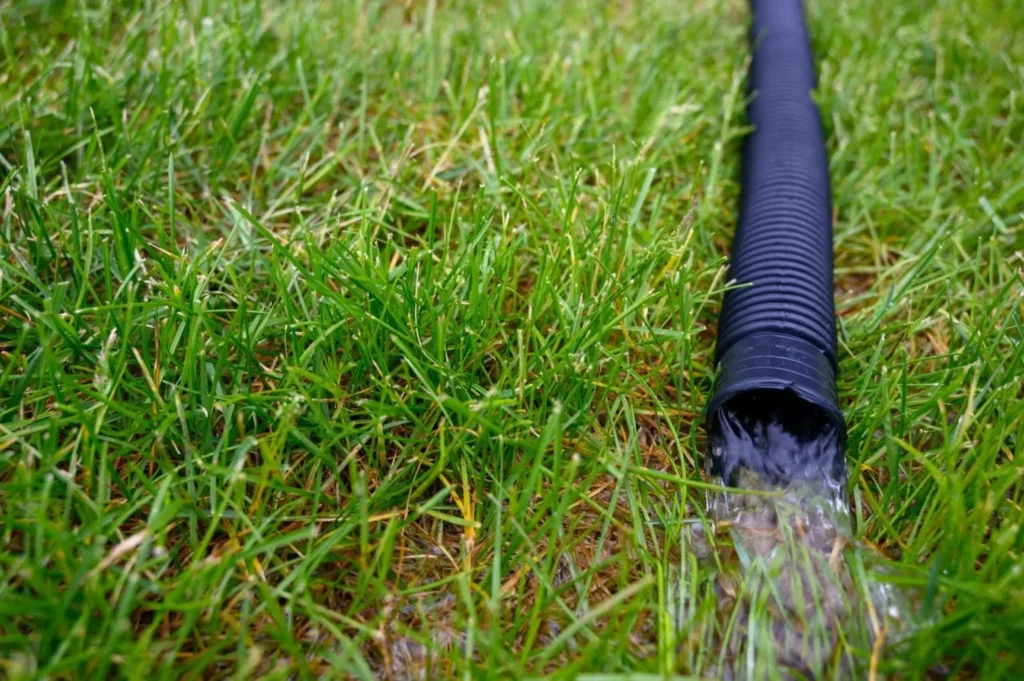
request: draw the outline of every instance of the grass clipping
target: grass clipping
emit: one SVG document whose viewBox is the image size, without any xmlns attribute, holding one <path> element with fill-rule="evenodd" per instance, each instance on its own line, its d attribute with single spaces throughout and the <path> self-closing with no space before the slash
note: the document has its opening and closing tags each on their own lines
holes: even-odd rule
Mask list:
<svg viewBox="0 0 1024 681">
<path fill-rule="evenodd" d="M 882 648 L 906 635 L 908 609 L 903 595 L 879 579 L 880 557 L 853 542 L 849 509 L 845 501 L 845 470 L 835 463 L 843 457 L 840 437 L 798 400 L 760 397 L 722 409 L 712 428 L 711 468 L 720 481 L 737 490 L 709 494 L 708 509 L 714 536 L 708 538 L 701 530 L 690 535 L 699 559 L 716 562 L 715 594 L 719 620 L 713 647 L 719 659 L 714 665 L 723 679 L 780 679 L 879 678 L 878 665 Z"/>
</svg>

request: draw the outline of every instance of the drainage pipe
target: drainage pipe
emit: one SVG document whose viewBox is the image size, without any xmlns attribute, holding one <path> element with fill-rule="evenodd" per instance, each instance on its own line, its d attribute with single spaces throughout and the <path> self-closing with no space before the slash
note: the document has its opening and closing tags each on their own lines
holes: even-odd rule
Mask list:
<svg viewBox="0 0 1024 681">
<path fill-rule="evenodd" d="M 823 483 L 835 495 L 844 496 L 846 469 L 843 448 L 847 431 L 836 393 L 837 353 L 833 291 L 832 215 L 828 162 L 819 112 L 812 95 L 817 79 L 801 0 L 752 0 L 751 48 L 747 117 L 753 129 L 744 141 L 739 219 L 731 252 L 730 277 L 737 285 L 726 293 L 718 327 L 716 388 L 707 411 L 711 450 L 710 472 L 728 485 L 742 486 L 741 473 L 748 471 L 769 487 L 784 487 L 796 481 Z"/>
</svg>

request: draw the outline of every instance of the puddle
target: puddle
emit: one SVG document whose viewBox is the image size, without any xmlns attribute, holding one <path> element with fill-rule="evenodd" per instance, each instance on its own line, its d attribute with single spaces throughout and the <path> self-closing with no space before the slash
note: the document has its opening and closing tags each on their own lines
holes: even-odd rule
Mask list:
<svg viewBox="0 0 1024 681">
<path fill-rule="evenodd" d="M 842 435 L 823 411 L 786 392 L 764 391 L 741 395 L 719 410 L 711 424 L 709 466 L 714 478 L 743 492 L 711 493 L 706 503 L 713 536 L 707 537 L 699 524 L 688 538 L 692 551 L 714 577 L 706 592 L 713 595 L 711 648 L 716 658 L 700 666 L 720 679 L 841 679 L 884 678 L 877 668 L 884 650 L 910 633 L 910 611 L 908 597 L 883 581 L 884 557 L 854 542 L 850 514 L 845 498 L 846 474 Z M 676 626 L 684 629 L 699 626 L 682 612 Z"/>
</svg>

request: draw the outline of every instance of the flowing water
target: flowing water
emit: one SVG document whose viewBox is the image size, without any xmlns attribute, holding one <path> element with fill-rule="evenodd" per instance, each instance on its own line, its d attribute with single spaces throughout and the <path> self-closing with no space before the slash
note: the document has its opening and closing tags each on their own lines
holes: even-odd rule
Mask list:
<svg viewBox="0 0 1024 681">
<path fill-rule="evenodd" d="M 740 491 L 709 494 L 707 506 L 714 537 L 693 538 L 709 547 L 702 558 L 714 564 L 717 626 L 715 676 L 724 679 L 845 679 L 878 678 L 877 665 L 881 650 L 909 634 L 907 597 L 880 579 L 883 561 L 877 553 L 854 543 L 849 508 L 845 499 L 846 471 L 842 434 L 822 410 L 785 391 L 759 391 L 738 396 L 711 417 L 709 468 L 715 480 Z"/>
</svg>

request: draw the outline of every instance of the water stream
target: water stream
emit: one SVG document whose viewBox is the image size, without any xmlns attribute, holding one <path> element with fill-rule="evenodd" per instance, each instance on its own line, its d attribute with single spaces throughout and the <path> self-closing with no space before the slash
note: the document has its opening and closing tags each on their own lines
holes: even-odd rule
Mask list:
<svg viewBox="0 0 1024 681">
<path fill-rule="evenodd" d="M 714 536 L 701 539 L 711 548 L 703 560 L 713 562 L 717 614 L 715 675 L 724 679 L 846 679 L 877 678 L 881 651 L 910 633 L 908 598 L 884 581 L 884 557 L 855 542 L 846 495 L 846 467 L 843 434 L 823 410 L 786 391 L 757 391 L 739 395 L 711 416 L 709 468 L 714 479 L 738 491 L 709 494 L 706 507 Z"/>
</svg>

